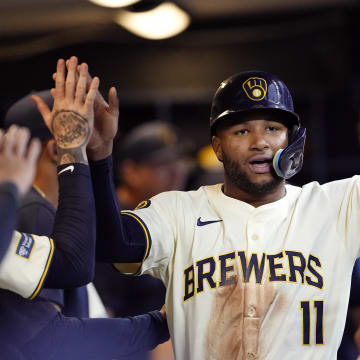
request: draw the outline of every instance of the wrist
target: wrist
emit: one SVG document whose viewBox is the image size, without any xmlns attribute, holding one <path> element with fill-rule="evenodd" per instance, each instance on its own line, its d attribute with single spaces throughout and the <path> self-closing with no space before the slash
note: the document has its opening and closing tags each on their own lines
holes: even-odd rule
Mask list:
<svg viewBox="0 0 360 360">
<path fill-rule="evenodd" d="M 111 141 L 112 142 L 105 143 L 95 148 L 89 147 L 87 149 L 87 154 L 89 158 L 91 161 L 95 161 L 102 160 L 109 157 L 112 153 L 113 147 L 113 142 Z"/>
<path fill-rule="evenodd" d="M 80 147 L 64 148 L 58 147 L 57 150 L 58 159 L 57 160 L 57 164 L 58 166 L 67 164 L 80 163 L 86 165 L 88 165 L 88 160 L 86 152 L 86 147 L 84 146 L 78 146 Z"/>
</svg>

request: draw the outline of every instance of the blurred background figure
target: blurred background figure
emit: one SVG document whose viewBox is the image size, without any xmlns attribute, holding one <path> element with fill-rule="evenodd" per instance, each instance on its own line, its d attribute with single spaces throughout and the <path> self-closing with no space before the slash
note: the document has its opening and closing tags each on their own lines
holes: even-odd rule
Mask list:
<svg viewBox="0 0 360 360">
<path fill-rule="evenodd" d="M 195 158 L 195 164 L 192 169 L 190 174 L 189 174 L 186 186 L 186 190 L 197 190 L 200 186 L 207 185 L 213 185 L 219 183 L 223 183 L 224 179 L 223 172 L 223 168 L 221 164 L 217 158 L 211 145 L 207 145 L 199 149 Z"/>
<path fill-rule="evenodd" d="M 179 138 L 178 130 L 166 122 L 156 121 L 135 127 L 131 131 L 125 138 L 118 141 L 114 154 L 114 167 L 116 190 L 122 209 L 134 209 L 141 201 L 146 200 L 159 193 L 170 190 L 183 190 L 187 176 L 187 168 L 184 156 L 189 150 L 190 144 L 183 139 Z"/>
<path fill-rule="evenodd" d="M 48 89 L 40 92 L 34 92 L 24 97 L 11 106 L 5 117 L 5 129 L 13 124 L 26 127 L 30 130 L 31 136 L 39 138 L 42 145 L 41 152 L 37 162 L 35 177 L 32 186 L 29 191 L 22 199 L 17 211 L 17 222 L 16 229 L 22 232 L 48 236 L 52 234 L 56 211 L 58 204 L 58 195 L 59 189 L 57 173 L 57 153 L 55 140 L 46 126 L 31 97 L 32 94 L 38 95 L 45 100 L 48 106 L 52 108 L 53 100 Z M 101 317 L 106 316 L 105 310 L 97 293 L 92 284 L 74 289 L 42 289 L 36 301 L 49 301 L 66 316 L 83 317 Z M 0 290 L 0 301 L 10 301 L 16 295 L 6 291 Z M 37 316 L 42 317 L 41 312 Z"/>
<path fill-rule="evenodd" d="M 181 138 L 178 130 L 168 123 L 160 121 L 154 121 L 134 127 L 125 137 L 118 140 L 113 154 L 114 164 L 114 172 L 117 196 L 122 210 L 133 209 L 141 202 L 161 192 L 172 190 L 183 190 L 186 182 L 188 165 L 186 156 L 190 150 L 191 145 Z M 122 274 L 108 264 L 97 263 L 95 273 L 95 284 L 110 316 L 118 317 L 138 315 L 156 309 L 160 309 L 165 302 L 165 287 L 161 281 L 148 275 L 137 277 Z M 172 359 L 172 350 L 168 343 L 155 350 L 154 359 Z M 145 354 L 135 359 L 148 359 L 150 355 Z"/>
</svg>

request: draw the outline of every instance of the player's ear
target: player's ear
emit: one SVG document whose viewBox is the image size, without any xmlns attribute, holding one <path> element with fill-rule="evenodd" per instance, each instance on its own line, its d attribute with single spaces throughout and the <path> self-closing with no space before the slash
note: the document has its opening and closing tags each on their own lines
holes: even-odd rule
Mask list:
<svg viewBox="0 0 360 360">
<path fill-rule="evenodd" d="M 51 139 L 47 142 L 46 147 L 46 151 L 48 155 L 48 156 L 52 162 L 57 163 L 57 148 L 56 143 L 54 139 Z"/>
<path fill-rule="evenodd" d="M 211 140 L 213 149 L 216 155 L 217 159 L 221 162 L 223 162 L 222 155 L 222 151 L 220 138 L 218 136 L 214 135 Z"/>
</svg>

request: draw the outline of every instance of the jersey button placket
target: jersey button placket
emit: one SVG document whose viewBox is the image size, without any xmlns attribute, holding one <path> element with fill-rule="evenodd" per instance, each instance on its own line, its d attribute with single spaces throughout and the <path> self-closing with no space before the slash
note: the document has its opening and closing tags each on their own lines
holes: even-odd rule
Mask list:
<svg viewBox="0 0 360 360">
<path fill-rule="evenodd" d="M 250 218 L 247 225 L 247 236 L 248 252 L 252 253 L 253 252 L 257 252 L 261 250 L 261 241 L 263 237 L 263 224 L 259 222 L 258 223 L 254 217 L 250 217 Z"/>
</svg>

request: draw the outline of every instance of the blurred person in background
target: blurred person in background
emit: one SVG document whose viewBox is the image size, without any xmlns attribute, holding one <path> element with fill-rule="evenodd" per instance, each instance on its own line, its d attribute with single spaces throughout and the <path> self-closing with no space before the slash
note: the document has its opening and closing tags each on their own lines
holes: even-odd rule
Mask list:
<svg viewBox="0 0 360 360">
<path fill-rule="evenodd" d="M 193 190 L 197 190 L 200 186 L 207 185 L 212 185 L 224 182 L 224 177 L 221 163 L 219 161 L 210 145 L 206 145 L 199 149 L 197 153 L 195 166 L 194 166 L 189 175 L 188 180 L 186 186 L 187 191 Z"/>
<path fill-rule="evenodd" d="M 184 189 L 187 173 L 187 168 L 184 157 L 189 150 L 190 145 L 181 140 L 177 130 L 167 122 L 155 121 L 140 125 L 132 129 L 125 138 L 117 142 L 114 153 L 114 172 L 117 196 L 122 209 L 134 209 L 141 201 L 164 191 Z M 124 275 L 116 271 L 110 264 L 97 263 L 94 282 L 105 305 L 111 316 L 131 316 L 161 308 L 165 301 L 165 288 L 162 281 L 149 275 L 138 277 Z M 163 344 L 152 354 L 155 359 L 171 359 L 173 355 L 170 344 Z M 149 354 L 144 354 L 135 359 L 149 359 Z"/>
<path fill-rule="evenodd" d="M 30 131 L 31 137 L 35 137 L 41 140 L 41 153 L 37 162 L 35 178 L 29 191 L 22 199 L 17 210 L 17 230 L 23 232 L 50 236 L 53 229 L 58 201 L 59 186 L 57 172 L 57 146 L 54 138 L 44 122 L 31 97 L 33 95 L 39 96 L 46 101 L 47 104 L 51 109 L 53 105 L 53 100 L 49 90 L 43 90 L 43 91 L 31 93 L 21 99 L 11 106 L 5 117 L 5 127 L 7 128 L 14 124 L 27 127 Z M 60 311 L 67 316 L 90 317 L 102 317 L 106 316 L 105 309 L 93 285 L 91 283 L 86 286 L 70 289 L 42 289 L 38 298 L 50 302 Z M 10 294 L 0 292 L 0 296 L 13 296 Z M 91 304 L 91 315 L 89 312 L 89 304 Z"/>
</svg>

